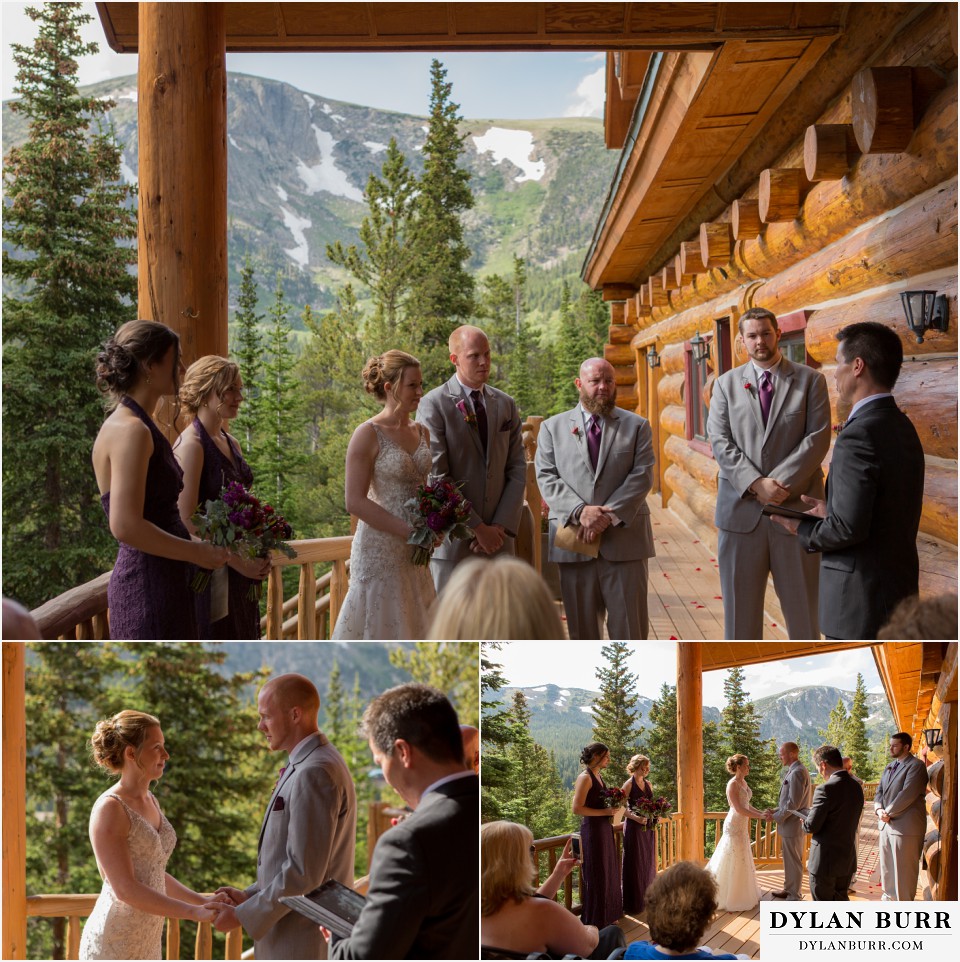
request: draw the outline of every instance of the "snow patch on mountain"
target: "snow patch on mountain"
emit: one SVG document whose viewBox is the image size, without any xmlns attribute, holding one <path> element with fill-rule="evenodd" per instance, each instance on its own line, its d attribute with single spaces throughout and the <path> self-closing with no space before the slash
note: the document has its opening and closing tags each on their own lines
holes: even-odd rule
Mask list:
<svg viewBox="0 0 960 962">
<path fill-rule="evenodd" d="M 307 102 L 311 111 L 316 104 L 316 100 L 309 95 L 305 93 L 302 95 Z"/>
<path fill-rule="evenodd" d="M 547 690 L 545 685 L 544 687 L 532 688 L 531 691 L 538 692 L 544 692 Z"/>
<path fill-rule="evenodd" d="M 562 689 L 561 688 L 560 693 L 562 696 L 569 697 L 571 693 L 569 689 Z"/>
<path fill-rule="evenodd" d="M 125 155 L 121 152 L 120 163 L 120 171 L 123 181 L 128 184 L 137 184 L 138 180 L 137 175 L 127 162 Z"/>
<path fill-rule="evenodd" d="M 284 225 L 291 231 L 297 246 L 283 251 L 302 268 L 306 267 L 309 261 L 309 248 L 304 231 L 311 226 L 311 219 L 300 217 L 285 208 L 281 207 Z"/>
<path fill-rule="evenodd" d="M 282 202 L 286 202 L 288 199 L 288 194 L 282 186 L 278 184 L 274 188 L 278 196 Z"/>
<path fill-rule="evenodd" d="M 346 172 L 337 166 L 333 153 L 334 148 L 338 142 L 329 132 L 322 130 L 315 125 L 311 125 L 314 130 L 321 162 L 311 167 L 297 157 L 297 173 L 307 189 L 308 195 L 323 191 L 358 202 L 363 202 L 363 192 L 350 183 Z"/>
<path fill-rule="evenodd" d="M 240 146 L 232 136 L 228 134 L 228 139 L 230 144 L 237 150 L 242 152 L 242 148 Z"/>
<path fill-rule="evenodd" d="M 546 172 L 546 163 L 542 160 L 534 160 L 532 156 L 535 150 L 533 134 L 528 131 L 494 127 L 490 127 L 484 135 L 472 137 L 478 153 L 491 153 L 495 164 L 508 160 L 523 172 L 513 179 L 515 183 L 529 180 L 540 181 Z"/>
<path fill-rule="evenodd" d="M 375 155 L 388 149 L 388 145 L 376 142 L 364 141 L 363 144 L 371 153 Z"/>
<path fill-rule="evenodd" d="M 322 103 L 322 109 L 325 114 L 328 115 L 332 114 L 333 108 L 327 103 Z"/>
<path fill-rule="evenodd" d="M 592 714 L 594 709 L 594 705 L 589 705 L 587 706 L 580 706 L 580 711 L 586 713 Z"/>
<path fill-rule="evenodd" d="M 801 729 L 804 727 L 803 722 L 797 719 L 790 711 L 789 707 L 784 706 L 787 716 L 796 728 Z"/>
<path fill-rule="evenodd" d="M 138 93 L 136 89 L 132 89 L 116 96 L 115 100 L 128 100 L 134 103 L 138 103 Z"/>
<path fill-rule="evenodd" d="M 565 699 L 562 697 L 552 703 L 556 706 L 561 708 L 563 707 L 565 703 Z"/>
</svg>

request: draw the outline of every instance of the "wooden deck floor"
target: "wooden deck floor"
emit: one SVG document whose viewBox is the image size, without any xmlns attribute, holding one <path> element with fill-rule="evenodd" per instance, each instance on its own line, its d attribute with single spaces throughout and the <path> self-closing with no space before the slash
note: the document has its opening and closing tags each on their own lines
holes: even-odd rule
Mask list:
<svg viewBox="0 0 960 962">
<path fill-rule="evenodd" d="M 758 907 L 748 912 L 734 913 L 719 913 L 707 930 L 702 943 L 719 952 L 748 955 L 752 959 L 761 958 L 760 933 L 760 911 Z M 850 894 L 850 901 L 879 901 L 881 896 L 878 849 L 878 832 L 872 806 L 867 804 L 859 832 L 858 870 L 853 881 L 854 892 Z M 783 902 L 773 899 L 772 892 L 783 890 L 783 869 L 757 871 L 757 880 L 762 892 L 761 900 Z M 618 923 L 624 932 L 627 942 L 649 939 L 649 931 L 641 913 L 637 916 L 623 916 Z M 811 901 L 807 876 L 804 871 L 802 891 L 804 900 Z M 923 900 L 923 872 L 921 872 L 916 897 L 919 902 Z"/>
<path fill-rule="evenodd" d="M 649 638 L 653 640 L 719 640 L 723 638 L 723 610 L 718 565 L 716 555 L 668 510 L 661 507 L 659 494 L 648 497 L 656 554 L 649 563 L 648 605 L 650 625 Z M 780 606 L 772 584 L 768 584 L 766 597 L 763 640 L 782 640 L 787 638 Z"/>
</svg>

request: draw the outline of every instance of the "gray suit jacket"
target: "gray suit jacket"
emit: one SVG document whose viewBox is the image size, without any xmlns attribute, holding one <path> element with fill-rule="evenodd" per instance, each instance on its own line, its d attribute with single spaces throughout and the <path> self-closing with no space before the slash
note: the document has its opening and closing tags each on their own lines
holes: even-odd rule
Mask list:
<svg viewBox="0 0 960 962">
<path fill-rule="evenodd" d="M 885 809 L 890 817 L 889 823 L 881 823 L 881 832 L 886 831 L 893 835 L 912 836 L 923 836 L 926 831 L 925 795 L 928 783 L 927 771 L 923 761 L 911 753 L 894 768 L 892 761 L 883 772 L 874 800 L 874 810 Z"/>
<path fill-rule="evenodd" d="M 414 813 L 378 838 L 373 854 L 367 900 L 350 937 L 337 942 L 331 949 L 331 959 L 479 959 L 479 858 L 476 840 L 479 820 L 479 779 L 471 774 L 438 787 L 424 795 Z"/>
<path fill-rule="evenodd" d="M 354 877 L 354 858 L 356 823 L 356 796 L 350 773 L 338 751 L 321 732 L 307 737 L 296 747 L 273 792 L 262 823 L 258 848 L 257 882 L 245 891 L 250 897 L 235 910 L 245 930 L 254 939 L 256 959 L 324 959 L 326 948 L 318 927 L 299 913 L 292 912 L 278 901 L 281 896 L 306 895 L 331 877 L 352 888 Z"/>
<path fill-rule="evenodd" d="M 804 811 L 810 807 L 811 791 L 811 779 L 808 771 L 799 760 L 791 765 L 783 778 L 778 799 L 778 806 L 773 816 L 779 827 L 779 834 L 785 837 L 795 837 L 804 835 L 804 824 L 800 818 L 787 814 L 787 809 Z"/>
<path fill-rule="evenodd" d="M 484 456 L 477 427 L 467 422 L 457 403 L 463 401 L 469 412 L 472 407 L 457 378 L 453 376 L 443 385 L 430 391 L 418 404 L 417 420 L 429 428 L 433 460 L 432 473 L 462 485 L 462 493 L 472 503 L 473 509 L 468 524 L 474 528 L 480 523 L 501 524 L 510 537 L 505 540 L 505 550 L 511 551 L 522 513 L 526 482 L 526 461 L 522 442 L 520 417 L 515 402 L 508 394 L 486 385 L 484 398 L 488 424 L 487 452 Z M 434 551 L 434 559 L 457 562 L 471 555 L 468 541 L 445 541 Z"/>
<path fill-rule="evenodd" d="M 824 499 L 822 463 L 830 444 L 830 408 L 825 378 L 822 374 L 804 365 L 795 364 L 784 357 L 780 363 L 772 405 L 766 428 L 763 424 L 753 364 L 749 363 L 721 375 L 714 384 L 707 423 L 708 434 L 719 469 L 715 522 L 718 528 L 743 533 L 754 530 L 760 522 L 762 504 L 746 490 L 760 477 L 772 477 L 789 486 L 791 495 L 783 504 L 801 510 L 808 508 L 800 500 L 801 495 Z"/>
<path fill-rule="evenodd" d="M 634 413 L 615 407 L 604 422 L 596 473 L 591 467 L 580 407 L 551 417 L 541 425 L 535 462 L 539 489 L 550 510 L 550 541 L 549 560 L 560 562 L 586 562 L 586 555 L 554 548 L 557 527 L 573 523 L 572 514 L 579 505 L 609 505 L 623 525 L 606 529 L 600 540 L 599 556 L 611 561 L 631 561 L 653 557 L 655 552 L 646 497 L 652 486 L 655 459 L 649 422 Z"/>
</svg>

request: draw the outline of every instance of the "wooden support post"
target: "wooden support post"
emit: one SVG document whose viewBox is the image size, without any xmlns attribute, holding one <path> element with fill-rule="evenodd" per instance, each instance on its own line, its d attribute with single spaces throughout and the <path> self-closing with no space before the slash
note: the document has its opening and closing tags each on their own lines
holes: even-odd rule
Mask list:
<svg viewBox="0 0 960 962">
<path fill-rule="evenodd" d="M 243 932 L 242 928 L 236 928 L 226 934 L 224 959 L 229 960 L 239 960 L 242 956 L 242 952 Z"/>
<path fill-rule="evenodd" d="M 701 863 L 704 857 L 703 827 L 704 823 L 702 688 L 702 651 L 699 643 L 677 642 L 677 721 L 678 743 L 677 750 L 678 808 L 683 816 L 678 859 Z"/>
<path fill-rule="evenodd" d="M 140 2 L 139 7 L 139 57 L 138 80 L 139 171 L 138 296 L 139 317 L 163 322 L 180 334 L 183 361 L 187 366 L 200 356 L 227 353 L 227 184 L 225 30 L 225 4 L 216 3 Z"/>
<path fill-rule="evenodd" d="M 349 582 L 345 560 L 333 560 L 332 576 L 330 586 L 330 629 L 332 634 L 349 586 Z"/>
<path fill-rule="evenodd" d="M 298 598 L 298 638 L 302 640 L 307 639 L 316 639 L 318 636 L 316 632 L 316 581 L 313 562 L 301 565 Z"/>
<path fill-rule="evenodd" d="M 671 291 L 679 288 L 675 272 L 672 265 L 663 267 L 661 274 L 661 282 L 662 288 L 666 291 Z"/>
<path fill-rule="evenodd" d="M 26 745 L 25 716 L 25 644 L 21 642 L 3 642 L 2 647 L 2 867 L 3 903 L 2 922 L 2 958 L 7 959 L 26 959 L 27 946 L 26 857 L 26 819 L 25 815 L 26 781 L 25 757 Z"/>
<path fill-rule="evenodd" d="M 269 573 L 267 583 L 267 598 L 266 627 L 265 638 L 271 640 L 282 640 L 283 612 L 283 595 L 282 566 L 272 566 Z"/>
<path fill-rule="evenodd" d="M 194 960 L 207 960 L 212 959 L 212 927 L 210 922 L 202 922 L 198 924 L 195 942 L 195 949 Z"/>
</svg>

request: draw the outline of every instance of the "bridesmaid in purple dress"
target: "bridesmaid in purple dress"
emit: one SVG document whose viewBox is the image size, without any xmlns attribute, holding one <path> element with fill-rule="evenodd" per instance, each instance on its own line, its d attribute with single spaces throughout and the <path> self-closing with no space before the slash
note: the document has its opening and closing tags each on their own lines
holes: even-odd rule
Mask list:
<svg viewBox="0 0 960 962">
<path fill-rule="evenodd" d="M 624 912 L 634 916 L 644 909 L 646 891 L 656 875 L 656 831 L 647 829 L 647 818 L 632 815 L 628 810 L 624 822 L 623 839 L 622 891 Z M 634 755 L 627 766 L 627 771 L 632 777 L 621 787 L 633 804 L 641 798 L 652 800 L 653 796 L 652 786 L 647 779 L 650 767 L 650 759 L 643 755 Z"/>
<path fill-rule="evenodd" d="M 183 471 L 183 487 L 179 500 L 180 516 L 187 529 L 195 534 L 191 518 L 198 505 L 219 497 L 223 486 L 237 481 L 249 490 L 253 482 L 253 472 L 243 457 L 239 444 L 226 430 L 225 423 L 236 418 L 242 398 L 243 385 L 237 365 L 224 358 L 212 355 L 198 359 L 187 370 L 180 392 L 183 409 L 193 420 L 180 436 L 174 447 L 174 454 Z M 211 622 L 211 588 L 196 595 L 199 635 L 201 639 L 224 640 L 260 639 L 259 603 L 251 595 L 251 588 L 268 576 L 270 565 L 269 559 L 247 559 L 231 553 L 228 563 L 228 610 L 226 616 Z"/>
<path fill-rule="evenodd" d="M 583 923 L 600 927 L 616 923 L 623 913 L 620 880 L 620 868 L 612 824 L 613 809 L 604 807 L 601 793 L 605 786 L 600 773 L 610 764 L 609 748 L 600 743 L 592 743 L 583 750 L 580 761 L 586 768 L 575 781 L 572 809 L 574 814 L 582 816 L 580 831 L 582 848 L 580 869 Z"/>
<path fill-rule="evenodd" d="M 102 426 L 93 447 L 93 466 L 111 531 L 121 544 L 108 589 L 110 636 L 116 640 L 197 639 L 197 627 L 189 585 L 195 565 L 213 569 L 226 564 L 229 550 L 191 539 L 180 518 L 177 503 L 182 477 L 169 443 L 150 416 L 163 396 L 177 396 L 180 369 L 179 338 L 173 330 L 155 321 L 135 320 L 122 325 L 97 357 L 97 384 L 112 410 Z"/>
</svg>

